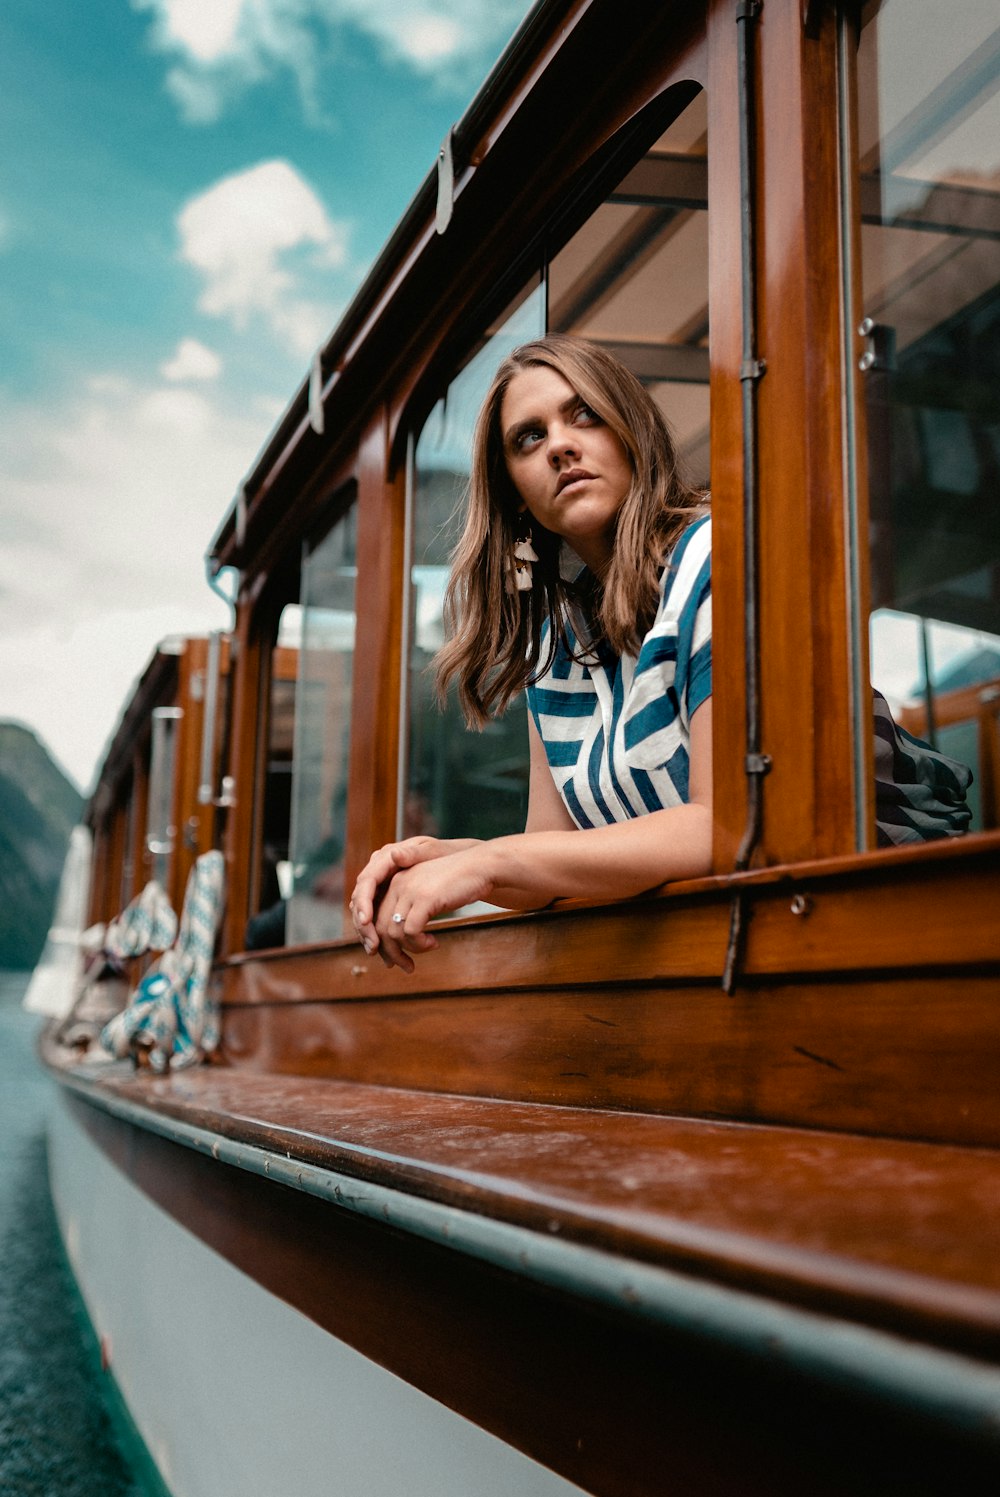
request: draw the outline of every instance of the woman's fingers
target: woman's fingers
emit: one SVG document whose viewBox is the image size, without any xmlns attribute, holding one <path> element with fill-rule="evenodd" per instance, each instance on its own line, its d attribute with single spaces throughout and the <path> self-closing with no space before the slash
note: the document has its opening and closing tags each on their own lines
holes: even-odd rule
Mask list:
<svg viewBox="0 0 1000 1497">
<path fill-rule="evenodd" d="M 391 910 L 388 904 L 385 900 L 378 919 L 379 954 L 386 966 L 399 966 L 404 972 L 412 973 L 414 969 L 413 959 L 403 947 L 405 916 L 398 910 Z"/>
<path fill-rule="evenodd" d="M 376 918 L 381 893 L 384 897 L 384 887 L 400 864 L 398 859 L 399 844 L 389 844 L 375 852 L 357 879 L 350 903 L 350 908 L 355 929 L 367 953 L 371 954 L 379 945 L 379 936 L 376 926 Z"/>
<path fill-rule="evenodd" d="M 397 871 L 411 867 L 429 855 L 436 844 L 435 839 L 419 837 L 385 845 L 372 854 L 357 880 L 350 904 L 353 922 L 359 937 L 369 953 L 376 949 L 380 938 L 377 928 L 377 914 L 388 882 Z"/>
<path fill-rule="evenodd" d="M 438 944 L 437 939 L 425 929 L 429 916 L 424 902 L 414 902 L 399 878 L 392 881 L 385 892 L 376 920 L 376 929 L 379 942 L 379 954 L 387 966 L 397 966 L 407 973 L 414 972 L 413 956 L 435 949 Z"/>
</svg>

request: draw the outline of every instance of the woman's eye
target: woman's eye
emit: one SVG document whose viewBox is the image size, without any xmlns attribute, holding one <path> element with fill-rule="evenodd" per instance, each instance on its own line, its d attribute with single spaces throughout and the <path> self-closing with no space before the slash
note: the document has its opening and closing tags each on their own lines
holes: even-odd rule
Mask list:
<svg viewBox="0 0 1000 1497">
<path fill-rule="evenodd" d="M 524 451 L 528 450 L 540 441 L 544 439 L 544 432 L 539 428 L 529 428 L 521 431 L 518 435 L 516 445 L 518 451 Z"/>
<path fill-rule="evenodd" d="M 586 425 L 597 424 L 600 422 L 600 418 L 594 410 L 582 401 L 577 407 L 574 414 L 574 419 L 577 423 Z"/>
</svg>

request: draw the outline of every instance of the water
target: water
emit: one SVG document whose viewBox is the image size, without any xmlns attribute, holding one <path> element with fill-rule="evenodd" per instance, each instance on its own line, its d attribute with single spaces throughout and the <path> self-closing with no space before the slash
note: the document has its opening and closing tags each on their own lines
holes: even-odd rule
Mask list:
<svg viewBox="0 0 1000 1497">
<path fill-rule="evenodd" d="M 148 1497 L 149 1490 L 128 1463 L 101 1398 L 99 1362 L 77 1323 L 79 1303 L 62 1250 L 48 1187 L 46 1160 L 45 1121 L 54 1091 L 33 1051 L 40 1019 L 20 1008 L 27 975 L 0 972 L 0 1497 Z"/>
</svg>

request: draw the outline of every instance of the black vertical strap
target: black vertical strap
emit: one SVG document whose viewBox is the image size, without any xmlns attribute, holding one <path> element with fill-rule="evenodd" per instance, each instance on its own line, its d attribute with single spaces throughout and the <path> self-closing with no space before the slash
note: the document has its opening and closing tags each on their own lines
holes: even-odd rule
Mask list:
<svg viewBox="0 0 1000 1497">
<path fill-rule="evenodd" d="M 740 211 L 742 330 L 741 369 L 743 445 L 744 617 L 745 650 L 747 821 L 736 859 L 735 872 L 748 868 L 761 834 L 764 774 L 770 769 L 770 760 L 760 749 L 759 623 L 757 563 L 757 386 L 767 367 L 757 354 L 756 295 L 755 175 L 754 171 L 755 113 L 753 26 L 761 10 L 760 0 L 737 0 Z M 746 926 L 745 895 L 741 889 L 733 897 L 728 944 L 722 981 L 724 992 L 734 992 L 744 947 Z"/>
</svg>

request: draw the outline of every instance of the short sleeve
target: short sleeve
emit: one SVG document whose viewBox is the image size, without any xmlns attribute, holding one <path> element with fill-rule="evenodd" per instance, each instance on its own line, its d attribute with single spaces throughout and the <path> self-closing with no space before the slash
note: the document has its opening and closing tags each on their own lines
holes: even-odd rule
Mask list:
<svg viewBox="0 0 1000 1497">
<path fill-rule="evenodd" d="M 678 619 L 678 666 L 677 677 L 682 716 L 687 723 L 712 692 L 711 521 L 707 518 L 690 528 L 682 539 L 691 553 L 678 568 L 677 585 L 683 582 Z"/>
</svg>

